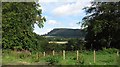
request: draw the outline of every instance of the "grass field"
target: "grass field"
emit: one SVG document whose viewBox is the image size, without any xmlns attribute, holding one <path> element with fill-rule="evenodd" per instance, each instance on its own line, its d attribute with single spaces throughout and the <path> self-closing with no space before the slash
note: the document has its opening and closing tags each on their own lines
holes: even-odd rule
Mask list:
<svg viewBox="0 0 120 67">
<path fill-rule="evenodd" d="M 93 51 L 82 51 L 80 52 L 79 50 L 79 60 L 76 60 L 76 51 L 66 51 L 66 55 L 65 60 L 63 59 L 62 52 L 55 52 L 55 54 L 53 57 L 52 53 L 49 52 L 48 54 L 47 52 L 45 58 L 41 52 L 40 51 L 39 56 L 35 53 L 33 53 L 30 55 L 26 53 L 20 53 L 16 51 L 7 50 L 3 50 L 2 55 L 2 64 L 5 65 L 19 65 L 17 64 L 24 65 L 30 65 L 28 64 L 32 65 L 30 64 L 35 65 L 114 65 L 118 64 L 118 58 L 116 54 L 116 52 L 100 51 L 96 51 L 96 61 L 94 64 L 93 55 Z"/>
</svg>

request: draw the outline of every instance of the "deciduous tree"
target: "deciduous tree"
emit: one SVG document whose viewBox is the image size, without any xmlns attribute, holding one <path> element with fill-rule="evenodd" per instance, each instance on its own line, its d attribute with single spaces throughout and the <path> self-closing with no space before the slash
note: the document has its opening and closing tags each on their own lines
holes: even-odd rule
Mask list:
<svg viewBox="0 0 120 67">
<path fill-rule="evenodd" d="M 35 48 L 36 42 L 35 40 L 38 40 L 36 39 L 36 35 L 37 34 L 33 33 L 34 24 L 36 24 L 40 27 L 43 27 L 43 23 L 46 21 L 45 17 L 43 17 L 41 16 L 42 10 L 37 8 L 40 7 L 39 5 L 34 2 L 3 2 L 2 5 L 2 38 L 3 36 L 2 41 L 2 47 L 5 49 L 28 49 L 26 50 L 37 49 Z"/>
<path fill-rule="evenodd" d="M 86 41 L 87 41 L 86 47 L 89 49 L 90 48 L 97 49 L 101 49 L 103 47 L 109 47 L 107 48 L 113 47 L 120 48 L 120 35 L 119 37 L 120 31 L 120 2 L 93 2 L 91 7 L 88 7 L 84 8 L 86 12 L 86 14 L 89 14 L 83 18 L 83 27 L 84 25 L 87 29 Z"/>
</svg>

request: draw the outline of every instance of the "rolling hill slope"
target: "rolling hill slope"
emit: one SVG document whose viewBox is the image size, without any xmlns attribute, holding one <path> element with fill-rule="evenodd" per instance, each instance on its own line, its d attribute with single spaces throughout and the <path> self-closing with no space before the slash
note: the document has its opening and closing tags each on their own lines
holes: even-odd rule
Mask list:
<svg viewBox="0 0 120 67">
<path fill-rule="evenodd" d="M 84 38 L 85 36 L 85 32 L 83 30 L 79 29 L 75 29 L 61 28 L 56 28 L 54 29 L 49 32 L 47 32 L 49 33 L 44 35 L 44 36 L 53 37 L 58 37 L 71 38 Z"/>
</svg>

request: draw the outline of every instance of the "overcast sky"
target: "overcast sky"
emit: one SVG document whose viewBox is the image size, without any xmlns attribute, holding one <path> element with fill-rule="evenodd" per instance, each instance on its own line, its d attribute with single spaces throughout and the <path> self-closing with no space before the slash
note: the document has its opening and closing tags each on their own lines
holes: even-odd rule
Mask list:
<svg viewBox="0 0 120 67">
<path fill-rule="evenodd" d="M 85 8 L 83 7 L 90 6 L 90 4 L 91 0 L 65 0 L 67 1 L 63 0 L 65 1 L 61 0 L 39 0 L 39 4 L 41 5 L 42 11 L 42 16 L 45 16 L 47 20 L 44 24 L 44 27 L 43 28 L 39 28 L 36 24 L 35 27 L 34 32 L 40 35 L 48 33 L 50 31 L 55 28 L 69 28 L 76 29 L 80 29 L 80 25 L 77 24 L 78 22 L 82 20 L 82 19 L 85 15 L 85 14 L 84 10 L 81 9 Z"/>
</svg>

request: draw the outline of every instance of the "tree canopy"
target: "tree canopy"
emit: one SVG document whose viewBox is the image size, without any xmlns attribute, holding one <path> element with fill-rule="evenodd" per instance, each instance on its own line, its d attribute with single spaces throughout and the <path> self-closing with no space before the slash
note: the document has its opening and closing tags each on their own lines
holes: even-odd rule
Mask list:
<svg viewBox="0 0 120 67">
<path fill-rule="evenodd" d="M 87 42 L 86 47 L 89 49 L 100 49 L 104 47 L 109 48 L 111 47 L 120 48 L 120 35 L 119 37 L 120 31 L 120 2 L 92 2 L 92 6 L 91 7 L 87 7 L 83 9 L 86 11 L 87 16 L 84 17 L 83 20 L 84 23 L 83 24 L 84 27 L 86 27 L 87 31 L 86 39 L 85 39 Z"/>
<path fill-rule="evenodd" d="M 34 2 L 3 2 L 2 5 L 2 38 L 3 36 L 2 41 L 2 47 L 5 49 L 25 49 L 30 50 L 34 49 L 35 51 L 36 47 L 35 49 L 35 45 L 40 45 L 35 43 L 38 43 L 35 41 L 38 41 L 37 37 L 36 39 L 37 34 L 33 33 L 34 25 L 35 24 L 36 24 L 40 27 L 43 27 L 44 22 L 46 21 L 45 17 L 42 17 L 42 9 L 38 9 L 38 7 L 42 7 Z"/>
</svg>

